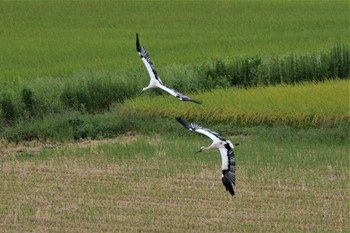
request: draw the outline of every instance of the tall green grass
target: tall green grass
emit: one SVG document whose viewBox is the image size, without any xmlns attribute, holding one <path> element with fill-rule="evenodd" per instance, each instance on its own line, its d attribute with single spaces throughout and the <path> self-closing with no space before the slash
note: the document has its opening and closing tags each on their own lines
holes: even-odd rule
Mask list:
<svg viewBox="0 0 350 233">
<path fill-rule="evenodd" d="M 194 81 L 197 85 L 197 90 L 210 89 L 214 87 L 227 87 L 232 86 L 248 88 L 263 85 L 274 85 L 283 83 L 288 84 L 294 84 L 306 81 L 320 81 L 332 78 L 345 78 L 350 77 L 350 51 L 348 46 L 342 45 L 336 45 L 328 51 L 317 53 L 296 54 L 292 53 L 284 55 L 271 57 L 245 57 L 229 60 L 224 60 L 220 59 L 208 64 L 194 68 L 197 72 L 198 78 Z M 184 84 L 181 89 L 186 88 Z"/>
</svg>

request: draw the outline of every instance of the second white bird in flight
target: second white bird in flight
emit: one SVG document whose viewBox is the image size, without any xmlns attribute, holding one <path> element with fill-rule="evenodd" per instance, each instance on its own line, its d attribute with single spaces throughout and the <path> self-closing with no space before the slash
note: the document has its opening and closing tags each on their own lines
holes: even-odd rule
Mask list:
<svg viewBox="0 0 350 233">
<path fill-rule="evenodd" d="M 141 47 L 139 42 L 138 35 L 137 33 L 136 35 L 136 47 L 137 51 L 146 67 L 147 70 L 150 77 L 150 82 L 148 86 L 142 89 L 144 90 L 141 91 L 144 91 L 151 88 L 159 88 L 178 98 L 179 100 L 186 101 L 195 102 L 193 103 L 201 104 L 201 102 L 190 98 L 190 97 L 186 96 L 181 93 L 167 87 L 163 84 L 161 80 L 157 74 L 156 70 L 150 59 L 150 58 L 146 50 L 143 46 Z"/>
<path fill-rule="evenodd" d="M 222 182 L 228 192 L 233 196 L 235 193 L 234 188 L 235 184 L 235 174 L 236 168 L 235 155 L 233 150 L 235 145 L 236 146 L 240 144 L 232 144 L 232 141 L 227 140 L 217 133 L 206 128 L 204 128 L 199 125 L 192 123 L 187 122 L 177 116 L 176 120 L 180 123 L 186 128 L 190 130 L 204 135 L 208 137 L 213 140 L 212 144 L 207 147 L 201 147 L 199 151 L 195 152 L 198 153 L 206 150 L 218 148 L 220 152 L 222 160 Z"/>
</svg>

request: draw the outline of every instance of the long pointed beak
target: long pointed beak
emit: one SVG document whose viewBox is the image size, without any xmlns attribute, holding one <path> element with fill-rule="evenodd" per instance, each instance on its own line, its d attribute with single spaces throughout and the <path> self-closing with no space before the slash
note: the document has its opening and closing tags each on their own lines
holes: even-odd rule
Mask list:
<svg viewBox="0 0 350 233">
<path fill-rule="evenodd" d="M 203 151 L 204 150 L 200 149 L 193 154 L 197 154 Z"/>
<path fill-rule="evenodd" d="M 140 97 L 143 93 L 143 92 L 142 90 L 139 94 Z"/>
</svg>

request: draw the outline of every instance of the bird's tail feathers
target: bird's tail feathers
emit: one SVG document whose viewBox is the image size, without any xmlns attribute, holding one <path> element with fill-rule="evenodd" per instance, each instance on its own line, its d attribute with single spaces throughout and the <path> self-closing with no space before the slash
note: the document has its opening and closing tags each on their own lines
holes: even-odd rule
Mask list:
<svg viewBox="0 0 350 233">
<path fill-rule="evenodd" d="M 222 182 L 228 192 L 233 196 L 235 195 L 234 189 L 231 182 L 224 176 L 222 176 Z"/>
</svg>

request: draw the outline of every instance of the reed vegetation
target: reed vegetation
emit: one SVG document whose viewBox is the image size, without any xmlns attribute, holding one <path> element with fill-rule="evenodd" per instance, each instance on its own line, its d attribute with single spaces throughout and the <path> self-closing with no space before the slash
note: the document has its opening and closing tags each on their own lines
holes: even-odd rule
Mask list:
<svg viewBox="0 0 350 233">
<path fill-rule="evenodd" d="M 321 83 L 301 83 L 293 86 L 287 85 L 283 85 L 245 89 L 230 88 L 228 89 L 219 89 L 194 95 L 192 97 L 203 101 L 203 105 L 199 106 L 194 106 L 187 103 L 178 103 L 172 98 L 168 96 L 154 97 L 142 97 L 133 99 L 126 102 L 125 107 L 141 112 L 152 115 L 175 116 L 181 116 L 198 121 L 213 122 L 233 122 L 244 125 L 277 124 L 290 125 L 300 127 L 312 127 L 342 124 L 350 124 L 349 94 L 349 80 L 337 80 L 333 81 L 325 81 Z"/>
</svg>

